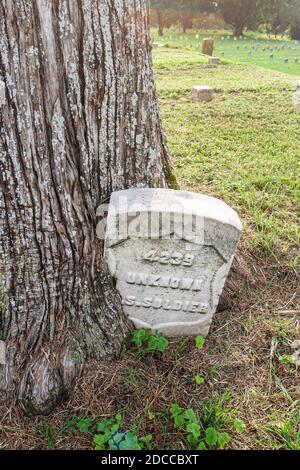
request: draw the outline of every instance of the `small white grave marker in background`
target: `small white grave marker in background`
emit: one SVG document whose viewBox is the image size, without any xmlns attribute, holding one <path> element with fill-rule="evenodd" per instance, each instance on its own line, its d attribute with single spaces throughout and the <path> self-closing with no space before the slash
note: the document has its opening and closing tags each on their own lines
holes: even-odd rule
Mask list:
<svg viewBox="0 0 300 470">
<path fill-rule="evenodd" d="M 222 201 L 200 194 L 164 189 L 130 189 L 112 193 L 108 214 L 105 244 L 105 255 L 111 274 L 116 280 L 116 287 L 121 296 L 124 310 L 137 328 L 149 328 L 154 331 L 158 330 L 169 336 L 190 335 L 207 335 L 228 273 L 232 262 L 242 227 L 238 215 Z"/>
</svg>

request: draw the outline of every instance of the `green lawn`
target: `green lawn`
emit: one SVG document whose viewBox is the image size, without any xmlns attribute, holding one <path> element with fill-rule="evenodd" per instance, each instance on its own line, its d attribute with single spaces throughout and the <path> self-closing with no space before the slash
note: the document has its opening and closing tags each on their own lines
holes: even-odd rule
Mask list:
<svg viewBox="0 0 300 470">
<path fill-rule="evenodd" d="M 198 52 L 166 48 L 154 49 L 154 64 L 163 121 L 171 155 L 174 162 L 181 187 L 209 194 L 223 199 L 240 213 L 247 233 L 245 243 L 251 247 L 262 247 L 268 254 L 275 248 L 281 253 L 287 252 L 291 257 L 295 256 L 300 239 L 299 217 L 300 203 L 300 114 L 293 105 L 294 76 L 257 67 L 230 63 L 210 67 Z M 193 103 L 191 99 L 191 89 L 193 85 L 211 85 L 216 94 L 211 104 Z"/>
<path fill-rule="evenodd" d="M 226 61 L 249 64 L 283 72 L 297 76 L 300 76 L 300 41 L 293 41 L 286 39 L 279 40 L 274 38 L 268 39 L 262 35 L 252 34 L 248 34 L 242 39 L 234 39 L 232 35 L 227 32 L 212 31 L 200 32 L 190 31 L 184 34 L 178 31 L 166 30 L 164 37 L 158 37 L 156 30 L 152 29 L 152 33 L 155 43 L 155 47 L 174 48 L 183 51 L 195 52 L 199 54 L 203 37 L 213 37 L 215 41 L 215 48 L 214 55 L 219 57 Z"/>
</svg>

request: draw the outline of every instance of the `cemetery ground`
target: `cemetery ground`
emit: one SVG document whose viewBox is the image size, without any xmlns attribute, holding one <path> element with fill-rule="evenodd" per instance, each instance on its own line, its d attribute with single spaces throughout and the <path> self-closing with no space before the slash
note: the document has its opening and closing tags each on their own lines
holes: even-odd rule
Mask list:
<svg viewBox="0 0 300 470">
<path fill-rule="evenodd" d="M 73 397 L 50 416 L 28 418 L 15 408 L 1 408 L 0 429 L 0 448 L 21 449 L 94 449 L 95 423 L 102 423 L 120 413 L 124 419 L 122 429 L 136 431 L 140 439 L 151 434 L 152 442 L 143 444 L 155 449 L 188 449 L 193 447 L 188 417 L 194 422 L 191 413 L 185 414 L 185 425 L 178 426 L 182 413 L 171 404 L 178 404 L 182 410 L 194 409 L 206 447 L 242 449 L 300 449 L 300 411 L 299 368 L 291 362 L 292 342 L 300 339 L 299 273 L 300 147 L 300 117 L 292 103 L 292 91 L 297 80 L 296 76 L 249 65 L 230 63 L 210 67 L 198 51 L 181 48 L 162 47 L 154 50 L 154 63 L 163 122 L 179 183 L 181 188 L 221 198 L 239 212 L 244 228 L 230 288 L 232 308 L 216 315 L 210 333 L 203 346 L 191 338 L 171 339 L 165 351 L 149 351 L 145 345 L 140 347 L 129 340 L 118 360 L 102 364 L 90 363 L 84 375 L 78 382 Z M 215 93 L 212 103 L 191 103 L 191 89 L 193 85 L 211 85 Z M 223 436 L 223 443 L 216 442 L 215 433 Z"/>
<path fill-rule="evenodd" d="M 300 76 L 300 41 L 292 41 L 285 38 L 280 38 L 252 32 L 245 33 L 244 37 L 238 38 L 234 38 L 230 32 L 226 31 L 201 31 L 199 32 L 190 30 L 184 35 L 177 29 L 166 30 L 164 37 L 159 37 L 156 30 L 152 31 L 154 42 L 154 46 L 158 48 L 169 48 L 184 52 L 197 59 L 202 48 L 202 39 L 206 37 L 210 37 L 214 39 L 214 56 L 221 57 L 224 62 L 249 64 L 298 76 Z"/>
</svg>

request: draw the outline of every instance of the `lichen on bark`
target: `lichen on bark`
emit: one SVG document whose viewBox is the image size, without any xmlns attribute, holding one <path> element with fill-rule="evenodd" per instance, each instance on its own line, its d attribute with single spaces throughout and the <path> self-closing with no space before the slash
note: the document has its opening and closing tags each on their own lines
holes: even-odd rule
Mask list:
<svg viewBox="0 0 300 470">
<path fill-rule="evenodd" d="M 95 233 L 97 205 L 115 190 L 136 186 L 167 187 L 171 166 L 161 127 L 152 68 L 147 0 L 0 0 L 0 289 L 1 297 L 0 322 L 0 339 L 6 343 L 6 364 L 0 366 L 0 388 L 6 396 L 17 400 L 29 414 L 49 413 L 72 388 L 74 382 L 89 357 L 100 359 L 118 354 L 122 341 L 131 326 L 123 314 L 119 297 L 111 283 Z"/>
</svg>

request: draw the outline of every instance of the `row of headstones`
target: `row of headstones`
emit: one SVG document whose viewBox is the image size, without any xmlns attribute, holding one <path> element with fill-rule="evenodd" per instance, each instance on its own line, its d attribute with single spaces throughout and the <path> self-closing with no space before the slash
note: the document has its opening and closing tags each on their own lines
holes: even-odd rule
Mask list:
<svg viewBox="0 0 300 470">
<path fill-rule="evenodd" d="M 287 49 L 296 51 L 298 49 L 291 46 L 284 46 L 284 45 L 280 47 L 278 46 L 271 47 L 267 46 L 262 48 L 261 50 L 264 52 L 268 50 L 271 51 L 277 50 L 278 51 Z M 252 48 L 253 50 L 260 51 L 259 45 L 254 45 L 250 46 L 247 45 L 243 46 L 236 46 L 236 47 L 238 50 L 242 48 L 240 47 L 244 47 L 244 49 Z"/>
<path fill-rule="evenodd" d="M 240 40 L 249 41 L 249 38 L 248 38 L 244 36 L 235 37 L 229 36 L 225 36 L 227 37 L 221 37 L 222 42 L 223 41 L 227 40 L 228 41 L 233 40 L 235 41 Z M 270 38 L 268 38 L 264 40 L 268 42 L 273 42 L 274 40 Z M 295 44 L 299 44 L 299 40 L 294 40 L 293 43 Z"/>
<path fill-rule="evenodd" d="M 254 51 L 250 51 L 249 50 L 248 55 L 256 54 L 255 53 L 260 51 L 257 50 L 252 50 Z M 283 59 L 285 63 L 289 63 L 290 58 L 285 58 Z M 294 58 L 294 63 L 299 63 L 299 58 Z M 219 54 L 223 57 L 225 56 L 225 52 L 223 51 Z M 270 54 L 269 58 L 270 57 L 272 59 L 274 58 L 274 54 Z M 262 51 L 265 52 L 265 50 Z"/>
<path fill-rule="evenodd" d="M 229 41 L 231 40 L 236 41 L 240 40 L 249 41 L 249 38 L 243 36 L 237 37 L 228 36 L 226 37 L 221 37 L 221 40 L 224 41 L 226 40 Z M 170 35 L 170 36 L 165 39 L 167 39 L 171 41 L 174 41 L 174 39 L 178 39 L 182 41 L 184 40 L 188 41 L 189 37 L 185 36 L 174 37 Z M 195 37 L 196 40 L 199 40 L 200 36 L 199 34 L 196 34 Z M 267 37 L 266 41 L 270 42 L 274 41 L 272 39 L 268 38 Z M 299 44 L 299 42 L 298 40 L 294 40 L 293 43 L 295 44 Z M 289 46 L 283 46 L 286 47 L 291 47 Z"/>
</svg>

